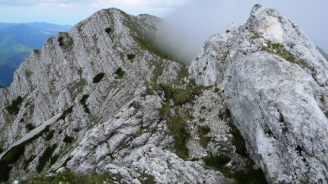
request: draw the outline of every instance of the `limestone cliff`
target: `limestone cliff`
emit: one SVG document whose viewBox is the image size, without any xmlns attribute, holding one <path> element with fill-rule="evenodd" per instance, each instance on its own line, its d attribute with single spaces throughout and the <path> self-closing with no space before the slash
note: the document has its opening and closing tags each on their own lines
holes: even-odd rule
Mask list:
<svg viewBox="0 0 328 184">
<path fill-rule="evenodd" d="M 197 59 L 193 61 L 189 69 L 193 77 L 198 85 L 212 85 L 217 86 L 224 91 L 224 100 L 231 112 L 234 124 L 238 127 L 247 143 L 247 149 L 254 160 L 264 171 L 270 183 L 327 183 L 328 179 L 327 169 L 328 163 L 327 151 L 328 145 L 327 133 L 328 129 L 327 108 L 328 63 L 326 59 L 317 48 L 305 35 L 300 29 L 278 11 L 256 5 L 253 9 L 250 17 L 244 26 L 233 26 L 223 35 L 217 35 L 210 38 Z"/>
<path fill-rule="evenodd" d="M 242 151 L 237 154 L 232 134 L 235 129 L 231 130 L 231 119 L 220 94 L 215 88 L 198 89 L 187 79 L 188 72 L 185 66 L 167 58 L 149 44 L 148 40 L 155 32 L 160 19 L 149 15 L 131 16 L 117 9 L 109 9 L 100 11 L 75 26 L 67 33 L 62 33 L 46 42 L 42 49 L 31 54 L 15 73 L 14 81 L 10 87 L 0 91 L 0 144 L 1 148 L 0 161 L 0 181 L 27 181 L 38 175 L 50 175 L 71 172 L 88 175 L 96 172 L 105 174 L 116 183 L 143 183 L 147 182 L 166 183 L 233 183 L 232 177 L 225 177 L 211 165 L 211 159 L 220 161 L 224 164 L 231 162 L 229 172 L 238 171 L 243 178 L 250 172 L 262 172 L 253 168 L 254 164 L 245 153 L 242 137 L 240 145 Z M 203 161 L 206 157 L 208 165 Z"/>
<path fill-rule="evenodd" d="M 14 81 L 9 88 L 0 89 L 0 182 L 29 181 L 37 176 L 52 177 L 71 172 L 81 175 L 101 174 L 106 177 L 106 183 L 307 183 L 327 183 L 327 167 L 328 121 L 326 116 L 328 108 L 327 100 L 328 64 L 326 59 L 317 48 L 295 25 L 277 11 L 256 5 L 251 12 L 251 16 L 245 25 L 231 27 L 225 34 L 212 36 L 206 43 L 200 54 L 188 67 L 168 58 L 150 44 L 150 40 L 156 33 L 160 19 L 149 15 L 131 16 L 117 9 L 102 10 L 73 27 L 68 33 L 62 33 L 46 42 L 42 49 L 31 54 L 15 73 Z"/>
</svg>

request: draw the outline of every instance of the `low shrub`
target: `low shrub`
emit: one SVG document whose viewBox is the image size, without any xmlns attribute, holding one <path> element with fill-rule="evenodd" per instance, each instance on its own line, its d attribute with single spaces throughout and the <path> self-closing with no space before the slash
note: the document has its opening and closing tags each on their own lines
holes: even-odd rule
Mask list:
<svg viewBox="0 0 328 184">
<path fill-rule="evenodd" d="M 135 54 L 128 54 L 127 57 L 129 60 L 133 60 L 135 58 Z"/>
<path fill-rule="evenodd" d="M 210 141 L 210 137 L 207 136 L 208 132 L 209 134 L 210 132 L 211 131 L 209 127 L 198 127 L 198 134 L 200 138 L 200 143 L 203 148 L 206 148 Z"/>
<path fill-rule="evenodd" d="M 64 37 L 63 36 L 59 36 L 57 40 L 59 44 L 59 46 L 63 46 L 64 44 Z"/>
<path fill-rule="evenodd" d="M 80 102 L 83 106 L 85 112 L 89 114 L 90 112 L 90 111 L 86 102 L 89 97 L 89 95 L 83 95 L 82 100 L 81 98 Z"/>
<path fill-rule="evenodd" d="M 52 145 L 51 147 L 47 147 L 45 151 L 43 153 L 39 158 L 38 164 L 36 168 L 36 169 L 38 173 L 43 172 L 41 171 L 45 168 L 44 167 L 50 160 L 53 154 L 53 153 L 57 147 L 57 144 Z"/>
<path fill-rule="evenodd" d="M 125 70 L 124 72 L 122 68 L 118 68 L 115 72 L 115 74 L 116 74 L 118 79 L 122 79 L 124 77 L 125 73 Z"/>
<path fill-rule="evenodd" d="M 100 73 L 96 75 L 93 79 L 93 83 L 98 83 L 104 78 L 105 74 L 106 73 Z"/>
<path fill-rule="evenodd" d="M 6 111 L 7 110 L 9 114 L 16 115 L 17 115 L 19 111 L 23 101 L 23 98 L 20 96 L 19 96 L 14 100 L 13 100 L 10 106 L 6 107 Z"/>
<path fill-rule="evenodd" d="M 74 140 L 74 138 L 67 135 L 66 135 L 63 140 L 63 142 L 68 143 L 72 143 Z"/>
<path fill-rule="evenodd" d="M 69 107 L 71 108 L 66 109 L 58 119 L 59 120 L 65 120 L 66 117 L 73 112 L 73 106 Z"/>
<path fill-rule="evenodd" d="M 25 128 L 29 131 L 33 131 L 31 130 L 35 129 L 35 126 L 29 123 L 27 124 L 26 124 Z"/>
<path fill-rule="evenodd" d="M 108 27 L 108 28 L 105 29 L 105 32 L 109 34 L 110 33 L 112 32 L 112 29 Z"/>
</svg>

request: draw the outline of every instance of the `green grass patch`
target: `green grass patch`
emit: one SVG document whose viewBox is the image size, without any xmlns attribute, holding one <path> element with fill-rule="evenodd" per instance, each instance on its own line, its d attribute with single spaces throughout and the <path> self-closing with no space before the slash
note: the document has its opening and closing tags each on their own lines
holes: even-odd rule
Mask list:
<svg viewBox="0 0 328 184">
<path fill-rule="evenodd" d="M 48 160 L 49 162 L 51 158 L 53 154 L 53 153 L 57 147 L 57 144 L 55 144 L 51 146 L 46 148 L 46 149 L 43 153 L 39 158 L 38 164 L 36 168 L 36 169 L 38 173 L 42 172 L 42 171 L 47 163 L 48 163 Z"/>
<path fill-rule="evenodd" d="M 184 159 L 187 159 L 189 156 L 189 151 L 187 147 L 187 143 L 190 137 L 190 135 L 188 131 L 186 129 L 186 122 L 184 118 L 180 116 L 173 116 L 168 119 L 167 123 L 169 131 L 169 132 L 173 137 L 175 141 L 174 144 L 175 149 L 177 153 L 177 155 Z"/>
<path fill-rule="evenodd" d="M 81 98 L 80 102 L 83 106 L 85 113 L 88 113 L 89 115 L 90 111 L 86 102 L 87 102 L 87 100 L 89 97 L 89 95 L 83 95 L 82 100 Z"/>
<path fill-rule="evenodd" d="M 104 78 L 105 74 L 106 73 L 100 73 L 96 75 L 93 79 L 93 83 L 97 83 L 96 84 L 98 83 Z"/>
<path fill-rule="evenodd" d="M 162 83 L 158 85 L 157 84 L 153 84 L 152 88 L 156 90 L 160 90 L 164 91 L 166 100 L 169 101 L 171 98 L 176 105 L 181 105 L 186 103 L 190 103 L 194 100 L 195 96 L 197 96 L 201 94 L 201 89 L 197 87 L 193 86 L 189 86 L 186 88 L 173 88 L 171 85 Z"/>
<path fill-rule="evenodd" d="M 22 184 L 56 184 L 60 183 L 67 184 L 96 184 L 113 183 L 112 176 L 109 174 L 101 174 L 93 173 L 89 175 L 82 175 L 75 173 L 71 171 L 65 171 L 63 172 L 58 174 L 54 176 L 41 176 L 29 179 L 28 181 L 22 182 Z"/>
<path fill-rule="evenodd" d="M 125 72 L 122 68 L 118 68 L 115 72 L 115 74 L 118 76 L 115 78 L 119 79 L 122 79 L 124 77 L 125 73 Z"/>
<path fill-rule="evenodd" d="M 188 68 L 185 66 L 183 66 L 179 72 L 178 74 L 177 81 L 177 82 L 181 82 L 183 79 L 188 77 L 189 75 Z"/>
<path fill-rule="evenodd" d="M 167 100 L 172 99 L 176 105 L 181 105 L 190 102 L 192 102 L 194 98 L 193 91 L 189 89 L 178 88 L 174 88 L 167 84 L 160 84 L 158 85 L 159 89 L 163 90 L 165 94 L 165 97 Z"/>
<path fill-rule="evenodd" d="M 153 63 L 154 69 L 152 73 L 153 73 L 152 81 L 156 83 L 157 83 L 158 79 L 163 73 L 164 67 L 162 62 L 160 61 L 153 61 Z"/>
<path fill-rule="evenodd" d="M 209 127 L 198 127 L 198 134 L 200 138 L 200 143 L 203 148 L 207 148 L 207 144 L 208 145 L 210 141 L 210 136 L 209 138 L 207 134 L 211 132 L 209 131 L 211 131 Z"/>
<path fill-rule="evenodd" d="M 149 51 L 149 52 L 154 54 L 161 58 L 162 59 L 168 59 L 168 56 L 162 52 L 154 46 L 148 41 L 145 39 L 141 38 L 138 36 L 136 36 L 135 39 L 139 45 L 139 46 L 145 50 Z"/>
<path fill-rule="evenodd" d="M 277 55 L 292 63 L 294 63 L 298 65 L 302 68 L 305 69 L 305 68 L 309 68 L 308 64 L 304 61 L 303 60 L 299 60 L 291 53 L 285 49 L 283 45 L 279 43 L 275 43 L 270 41 L 268 41 L 266 42 L 267 46 L 262 48 L 262 51 L 265 51 L 269 53 Z"/>
<path fill-rule="evenodd" d="M 23 101 L 23 98 L 20 96 L 19 96 L 14 100 L 13 100 L 10 106 L 6 107 L 7 112 L 12 115 L 17 115 L 19 111 Z"/>
<path fill-rule="evenodd" d="M 185 119 L 181 116 L 171 116 L 169 107 L 167 104 L 163 104 L 162 108 L 160 111 L 160 116 L 167 121 L 168 130 L 170 135 L 173 136 L 174 140 L 174 146 L 176 153 L 180 158 L 184 159 L 188 159 L 189 155 L 189 151 L 187 147 L 187 143 L 190 138 L 190 135 L 186 128 L 186 123 Z"/>
<path fill-rule="evenodd" d="M 143 127 L 140 127 L 136 133 L 134 135 L 135 138 L 140 137 L 144 132 Z"/>
</svg>

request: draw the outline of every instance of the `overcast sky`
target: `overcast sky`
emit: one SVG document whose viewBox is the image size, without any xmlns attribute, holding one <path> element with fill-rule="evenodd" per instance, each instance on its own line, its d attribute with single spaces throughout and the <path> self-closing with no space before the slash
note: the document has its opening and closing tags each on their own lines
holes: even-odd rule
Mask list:
<svg viewBox="0 0 328 184">
<path fill-rule="evenodd" d="M 177 7 L 191 0 L 0 0 L 0 22 L 23 22 L 44 21 L 54 23 L 72 25 L 86 18 L 95 12 L 101 9 L 113 7 L 119 8 L 128 13 L 136 15 L 142 13 L 147 13 L 163 17 L 173 10 Z"/>
<path fill-rule="evenodd" d="M 167 19 L 176 19 L 181 21 L 177 24 L 187 22 L 189 26 L 194 28 L 198 26 L 208 27 L 202 34 L 222 32 L 227 26 L 233 22 L 240 24 L 244 23 L 249 16 L 250 9 L 256 3 L 260 3 L 266 6 L 279 9 L 298 25 L 320 46 L 328 50 L 328 38 L 326 35 L 328 32 L 328 10 L 328 0 L 234 0 L 0 0 L 0 22 L 29 22 L 42 21 L 61 24 L 72 25 L 86 18 L 98 10 L 104 8 L 115 7 L 134 15 L 142 13 L 146 13 L 156 15 L 162 17 L 170 17 Z"/>
</svg>

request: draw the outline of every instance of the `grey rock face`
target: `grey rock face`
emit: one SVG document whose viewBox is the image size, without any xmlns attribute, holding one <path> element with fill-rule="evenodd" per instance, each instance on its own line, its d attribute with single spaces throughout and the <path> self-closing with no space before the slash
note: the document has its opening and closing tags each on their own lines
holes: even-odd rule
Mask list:
<svg viewBox="0 0 328 184">
<path fill-rule="evenodd" d="M 270 183 L 328 183 L 328 159 L 327 155 L 328 141 L 327 131 L 328 127 L 328 121 L 325 114 L 327 110 L 327 86 L 328 62 L 311 41 L 291 22 L 277 11 L 257 5 L 253 8 L 250 18 L 244 26 L 233 26 L 223 35 L 215 35 L 208 40 L 197 59 L 193 61 L 189 70 L 198 85 L 214 85 L 224 89 L 224 100 L 231 112 L 234 122 L 247 142 L 247 149 L 254 160 L 264 171 Z"/>
<path fill-rule="evenodd" d="M 0 156 L 0 181 L 27 180 L 31 177 L 42 174 L 54 174 L 68 170 L 84 174 L 100 172 L 115 176 L 117 183 L 142 183 L 145 177 L 157 183 L 232 183 L 234 179 L 226 178 L 219 172 L 206 166 L 202 159 L 210 153 L 214 155 L 233 155 L 232 161 L 239 164 L 228 166 L 235 170 L 244 170 L 252 160 L 235 152 L 228 120 L 219 118 L 218 113 L 213 109 L 220 108 L 223 114 L 226 107 L 222 102 L 222 97 L 210 90 L 196 97 L 195 102 L 189 102 L 178 106 L 170 101 L 172 115 L 180 111 L 187 115 L 187 111 L 195 111 L 194 118 L 186 123 L 186 131 L 193 131 L 193 136 L 184 143 L 191 155 L 183 159 L 174 150 L 175 141 L 168 127 L 168 122 L 160 116 L 160 111 L 167 102 L 163 90 L 148 90 L 150 84 L 165 83 L 181 88 L 186 88 L 188 81 L 185 67 L 181 64 L 165 58 L 155 49 L 148 44 L 148 36 L 155 33 L 159 19 L 150 15 L 130 16 L 117 9 L 109 9 L 100 11 L 74 27 L 67 33 L 61 33 L 55 38 L 49 39 L 41 50 L 31 54 L 15 73 L 14 81 L 10 87 L 0 91 L 0 146 L 2 154 Z M 198 134 L 198 119 L 206 118 L 202 126 L 206 126 L 208 120 L 211 133 L 207 137 L 208 146 L 200 146 Z M 208 105 L 207 118 L 201 112 L 203 105 Z M 215 125 L 218 120 L 221 125 Z"/>
<path fill-rule="evenodd" d="M 142 183 L 146 180 L 158 183 L 220 183 L 251 182 L 264 183 L 262 169 L 270 183 L 327 183 L 327 120 L 325 113 L 328 109 L 327 77 L 328 61 L 296 26 L 277 11 L 259 6 L 255 6 L 245 26 L 233 26 L 223 35 L 215 35 L 209 39 L 198 57 L 189 68 L 189 75 L 185 66 L 167 58 L 149 44 L 149 40 L 156 32 L 160 19 L 147 15 L 131 16 L 117 9 L 102 10 L 75 26 L 67 33 L 61 33 L 55 38 L 49 39 L 40 51 L 32 53 L 16 72 L 12 86 L 0 90 L 0 181 L 26 180 L 40 174 L 55 174 L 69 170 L 82 174 L 98 172 L 108 174 L 117 183 Z"/>
</svg>

